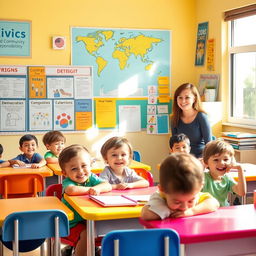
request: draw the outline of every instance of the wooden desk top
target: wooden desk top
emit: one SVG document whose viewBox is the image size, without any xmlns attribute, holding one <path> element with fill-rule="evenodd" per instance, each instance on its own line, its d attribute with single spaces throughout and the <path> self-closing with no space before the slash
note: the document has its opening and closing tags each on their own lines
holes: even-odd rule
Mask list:
<svg viewBox="0 0 256 256">
<path fill-rule="evenodd" d="M 48 197 L 36 197 L 20 198 L 4 199 L 0 199 L 0 226 L 2 226 L 2 224 L 6 216 L 14 212 L 23 211 L 43 210 L 52 209 L 56 209 L 63 210 L 67 215 L 69 220 L 72 220 L 74 217 L 73 212 L 56 197 L 51 197 L 46 196 Z"/>
<path fill-rule="evenodd" d="M 34 173 L 40 174 L 44 177 L 52 176 L 53 175 L 53 171 L 49 168 L 46 166 L 44 166 L 40 168 L 18 168 L 6 167 L 0 168 L 0 177 L 4 175 L 17 174 L 36 174 Z"/>
<path fill-rule="evenodd" d="M 92 172 L 94 173 L 98 173 L 102 172 L 102 171 L 106 165 L 103 161 L 99 160 L 96 160 L 92 165 Z M 144 169 L 150 171 L 151 169 L 151 167 L 150 166 L 134 160 L 132 160 L 130 165 L 128 166 L 132 169 Z M 47 164 L 48 167 L 52 170 L 53 170 L 56 175 L 62 175 L 60 166 L 58 165 L 60 164 Z"/>
<path fill-rule="evenodd" d="M 250 237 L 256 237 L 256 210 L 253 204 L 246 205 L 232 206 L 219 208 L 216 212 L 194 216 L 174 219 L 170 218 L 165 219 L 165 220 L 147 221 L 140 219 L 140 223 L 144 226 L 148 228 L 171 228 L 177 231 L 180 235 L 181 243 L 186 244 L 230 239 Z"/>
<path fill-rule="evenodd" d="M 142 209 L 143 205 L 131 206 L 108 207 L 104 207 L 89 198 L 88 195 L 78 196 L 69 196 L 65 194 L 64 197 L 68 202 L 84 219 L 93 220 L 108 220 L 113 219 L 134 218 L 138 218 Z M 150 187 L 146 188 L 142 188 L 122 190 L 113 190 L 107 193 L 103 193 L 100 195 L 122 195 L 120 194 L 129 195 L 139 194 L 142 195 L 146 195 L 154 193 L 157 189 L 157 187 Z"/>
</svg>

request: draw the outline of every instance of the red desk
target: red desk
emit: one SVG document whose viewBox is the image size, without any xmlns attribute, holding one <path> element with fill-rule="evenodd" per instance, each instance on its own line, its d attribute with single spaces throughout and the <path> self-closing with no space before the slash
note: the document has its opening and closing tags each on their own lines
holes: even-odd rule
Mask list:
<svg viewBox="0 0 256 256">
<path fill-rule="evenodd" d="M 247 205 L 233 206 L 219 208 L 216 212 L 189 217 L 173 219 L 169 218 L 164 220 L 150 221 L 145 221 L 140 218 L 140 223 L 147 228 L 171 228 L 175 230 L 179 233 L 182 246 L 181 247 L 181 255 L 197 256 L 202 255 L 212 256 L 237 255 L 242 255 L 252 253 L 256 253 L 256 210 L 252 204 Z"/>
</svg>

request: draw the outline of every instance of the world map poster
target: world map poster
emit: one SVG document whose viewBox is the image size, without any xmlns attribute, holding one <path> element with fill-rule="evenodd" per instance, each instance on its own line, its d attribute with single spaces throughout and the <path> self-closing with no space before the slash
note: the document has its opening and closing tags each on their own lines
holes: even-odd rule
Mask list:
<svg viewBox="0 0 256 256">
<path fill-rule="evenodd" d="M 136 97 L 147 96 L 147 87 L 150 85 L 156 85 L 159 76 L 166 76 L 170 77 L 171 41 L 171 31 L 167 30 L 150 30 L 102 28 L 71 27 L 72 65 L 84 65 L 93 67 L 93 97 Z"/>
</svg>

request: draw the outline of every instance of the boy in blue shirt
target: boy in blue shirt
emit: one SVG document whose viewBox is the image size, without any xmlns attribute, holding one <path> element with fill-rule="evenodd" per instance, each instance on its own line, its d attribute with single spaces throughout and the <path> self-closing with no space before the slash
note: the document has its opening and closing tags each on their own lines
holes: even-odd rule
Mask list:
<svg viewBox="0 0 256 256">
<path fill-rule="evenodd" d="M 1 159 L 2 157 L 3 151 L 3 147 L 0 143 L 0 169 L 2 167 L 6 167 L 10 166 L 10 165 L 9 161 L 5 161 Z"/>
<path fill-rule="evenodd" d="M 19 144 L 19 148 L 23 153 L 24 154 L 20 154 L 16 157 L 10 160 L 9 161 L 11 165 L 15 164 L 22 167 L 26 165 L 27 164 L 31 164 L 31 168 L 39 168 L 47 164 L 44 158 L 38 153 L 36 153 L 36 151 L 38 147 L 38 142 L 37 138 L 33 135 L 29 134 L 26 134 L 20 138 Z"/>
</svg>

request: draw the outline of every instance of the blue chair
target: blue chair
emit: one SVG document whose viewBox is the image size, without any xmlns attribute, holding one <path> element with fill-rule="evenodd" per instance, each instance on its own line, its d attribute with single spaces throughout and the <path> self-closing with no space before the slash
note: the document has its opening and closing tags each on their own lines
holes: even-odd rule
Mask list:
<svg viewBox="0 0 256 256">
<path fill-rule="evenodd" d="M 43 245 L 46 238 L 55 238 L 54 247 L 54 256 L 61 256 L 60 245 L 60 237 L 64 237 L 69 235 L 69 224 L 67 216 L 63 211 L 59 210 L 40 210 L 36 211 L 14 212 L 6 217 L 3 223 L 2 230 L 2 235 L 0 240 L 5 246 L 13 251 L 13 256 L 18 256 L 20 252 L 26 252 L 31 251 Z M 48 249 L 51 251 L 51 248 Z"/>
<path fill-rule="evenodd" d="M 152 256 L 161 256 L 166 255 L 175 256 L 179 256 L 180 244 L 179 234 L 175 231 L 170 229 L 145 229 L 143 230 L 118 230 L 109 232 L 103 239 L 102 244 L 102 252 L 101 256 L 139 256 L 143 255 Z"/>
<path fill-rule="evenodd" d="M 139 151 L 133 151 L 133 160 L 140 162 L 141 160 L 141 156 Z"/>
</svg>

